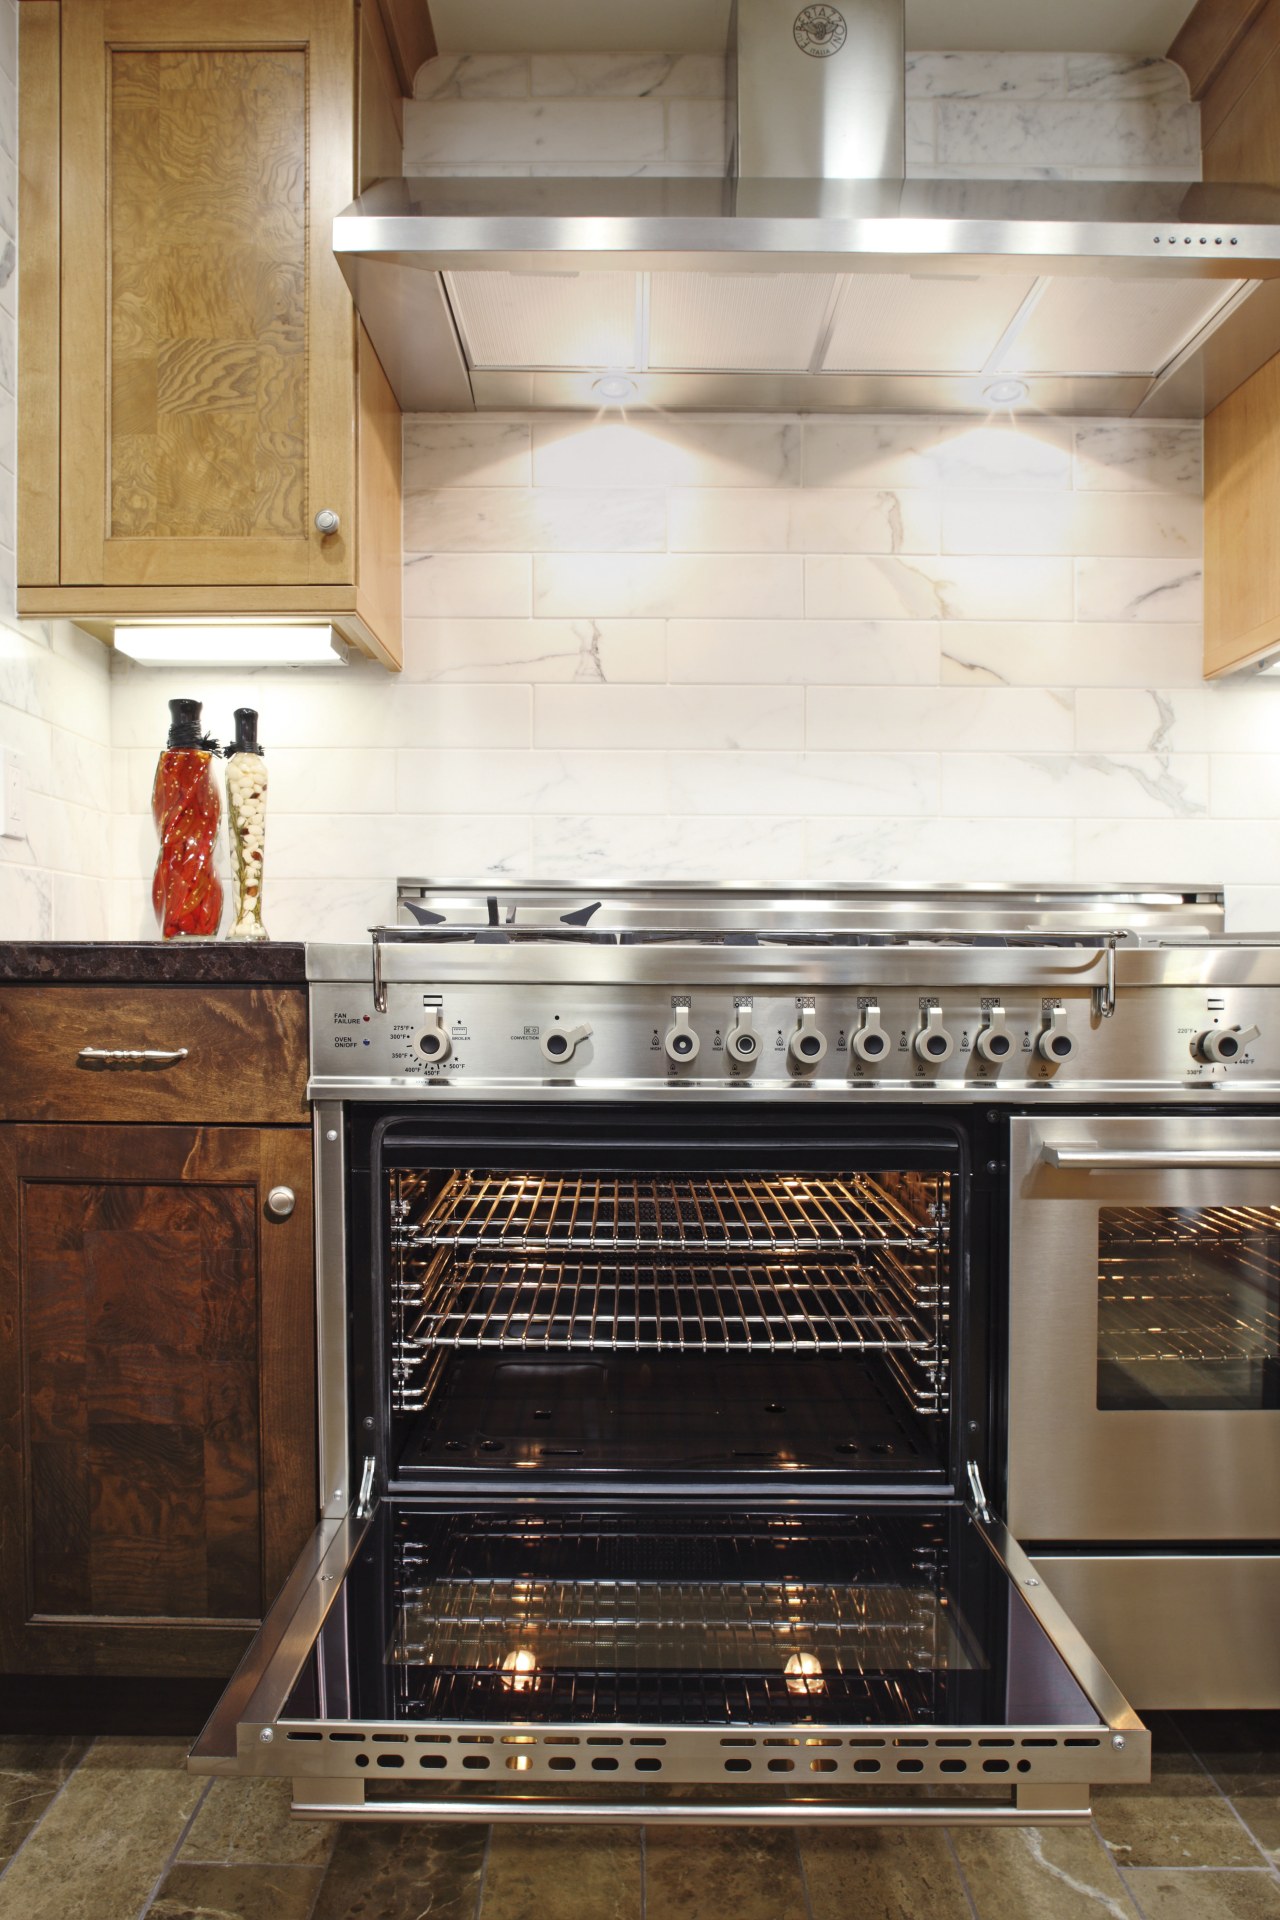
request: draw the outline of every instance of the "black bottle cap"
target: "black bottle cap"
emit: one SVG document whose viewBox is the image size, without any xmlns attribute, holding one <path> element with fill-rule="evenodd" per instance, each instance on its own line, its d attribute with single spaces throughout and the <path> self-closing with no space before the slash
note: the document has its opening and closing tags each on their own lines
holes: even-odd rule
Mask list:
<svg viewBox="0 0 1280 1920">
<path fill-rule="evenodd" d="M 170 699 L 168 704 L 171 718 L 167 744 L 170 749 L 197 748 L 204 744 L 201 735 L 201 721 L 202 703 L 198 700 L 184 698 Z"/>
<path fill-rule="evenodd" d="M 254 708 L 242 707 L 234 710 L 235 734 L 234 741 L 226 748 L 226 758 L 238 753 L 262 754 L 264 750 L 257 737 L 258 713 Z"/>
</svg>

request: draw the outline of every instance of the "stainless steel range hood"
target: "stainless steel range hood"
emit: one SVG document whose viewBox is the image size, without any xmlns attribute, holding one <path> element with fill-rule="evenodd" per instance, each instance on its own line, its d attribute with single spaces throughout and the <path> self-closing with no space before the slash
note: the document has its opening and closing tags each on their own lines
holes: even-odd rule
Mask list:
<svg viewBox="0 0 1280 1920">
<path fill-rule="evenodd" d="M 523 407 L 597 408 L 607 396 L 663 408 L 986 412 L 1004 396 L 1044 412 L 1199 416 L 1280 349 L 1280 192 L 1263 187 L 1041 181 L 903 180 L 903 0 L 852 0 L 795 9 L 794 0 L 737 0 L 730 63 L 729 170 L 726 178 L 403 179 L 375 186 L 334 222 L 334 250 L 393 386 L 405 410 Z"/>
</svg>

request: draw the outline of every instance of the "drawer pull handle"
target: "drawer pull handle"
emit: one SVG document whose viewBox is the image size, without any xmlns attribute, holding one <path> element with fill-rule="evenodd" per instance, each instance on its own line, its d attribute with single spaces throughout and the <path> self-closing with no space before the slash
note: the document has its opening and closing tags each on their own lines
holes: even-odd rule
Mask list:
<svg viewBox="0 0 1280 1920">
<path fill-rule="evenodd" d="M 173 1064 L 188 1057 L 189 1051 L 186 1047 L 174 1050 L 144 1049 L 109 1049 L 85 1047 L 79 1050 L 78 1061 L 84 1065 L 94 1067 L 135 1066 L 150 1067 Z"/>
</svg>

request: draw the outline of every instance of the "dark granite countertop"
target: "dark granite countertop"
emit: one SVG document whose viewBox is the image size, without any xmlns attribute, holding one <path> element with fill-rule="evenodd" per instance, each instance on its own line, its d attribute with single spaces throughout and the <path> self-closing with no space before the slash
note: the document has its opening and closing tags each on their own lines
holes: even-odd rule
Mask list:
<svg viewBox="0 0 1280 1920">
<path fill-rule="evenodd" d="M 305 946 L 301 943 L 178 940 L 170 942 L 0 942 L 0 982 L 62 984 L 93 983 L 132 984 L 305 985 Z"/>
</svg>

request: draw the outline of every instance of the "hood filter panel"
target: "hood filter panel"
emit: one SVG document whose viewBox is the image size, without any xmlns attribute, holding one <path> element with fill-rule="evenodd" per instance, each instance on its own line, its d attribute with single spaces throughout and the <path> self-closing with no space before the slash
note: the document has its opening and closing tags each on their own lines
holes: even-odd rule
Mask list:
<svg viewBox="0 0 1280 1920">
<path fill-rule="evenodd" d="M 470 366 L 478 369 L 565 368 L 634 368 L 637 354 L 637 277 L 634 273 L 465 271 L 446 274 L 446 282 Z"/>
<path fill-rule="evenodd" d="M 974 277 L 858 274 L 845 277 L 840 303 L 822 364 L 826 372 L 866 372 L 975 373 L 983 368 L 1035 283 L 1031 276 Z"/>
<path fill-rule="evenodd" d="M 811 365 L 837 281 L 832 274 L 676 273 L 651 275 L 649 366 L 658 370 L 715 370 L 805 371 Z"/>
<path fill-rule="evenodd" d="M 1022 328 L 1000 359 L 1000 370 L 1023 374 L 1154 374 L 1169 364 L 1181 350 L 1245 284 L 1241 281 L 1117 280 L 1071 276 L 1049 280 Z"/>
</svg>

